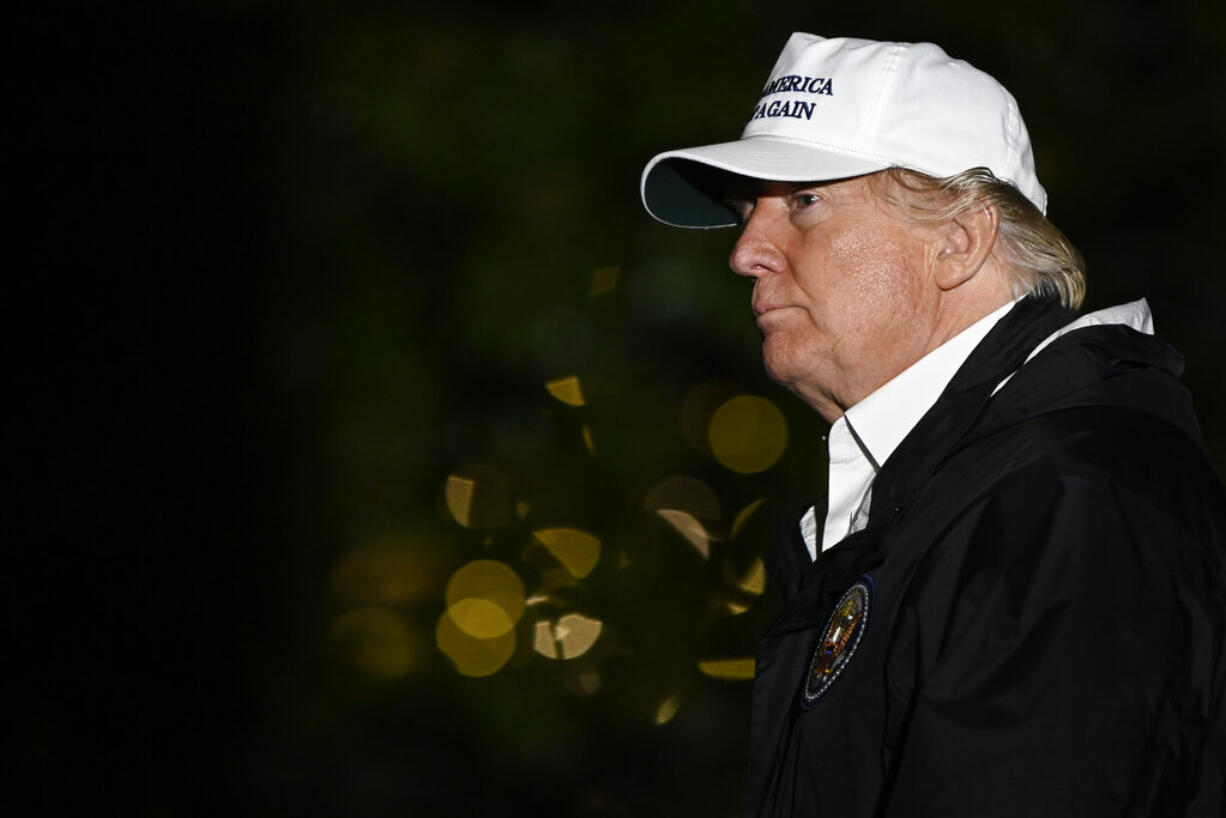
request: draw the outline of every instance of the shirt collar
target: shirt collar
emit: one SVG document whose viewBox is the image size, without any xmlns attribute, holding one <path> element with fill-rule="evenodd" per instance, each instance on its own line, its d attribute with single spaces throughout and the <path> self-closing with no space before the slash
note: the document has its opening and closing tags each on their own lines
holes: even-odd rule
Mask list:
<svg viewBox="0 0 1226 818">
<path fill-rule="evenodd" d="M 1030 360 L 1040 351 L 1058 338 L 1071 332 L 1092 326 L 1119 325 L 1127 326 L 1138 332 L 1150 335 L 1154 334 L 1152 315 L 1147 300 L 1143 298 L 1138 300 L 1100 310 L 1080 317 L 1049 336 L 1031 351 L 1026 361 Z"/>
<path fill-rule="evenodd" d="M 1010 301 L 981 319 L 929 353 L 845 412 L 842 418 L 876 472 L 928 410 L 932 407 L 958 370 L 979 343 L 1017 301 Z"/>
</svg>

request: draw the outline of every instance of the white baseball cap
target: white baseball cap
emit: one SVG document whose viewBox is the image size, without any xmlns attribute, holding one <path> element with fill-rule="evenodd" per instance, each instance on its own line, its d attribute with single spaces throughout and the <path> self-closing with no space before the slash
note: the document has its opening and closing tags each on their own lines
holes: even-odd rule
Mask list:
<svg viewBox="0 0 1226 818">
<path fill-rule="evenodd" d="M 733 226 L 737 218 L 717 198 L 722 177 L 731 174 L 763 180 L 802 182 L 847 178 L 898 166 L 942 179 L 979 166 L 988 168 L 997 178 L 1013 185 L 1043 213 L 1047 196 L 1036 175 L 1029 136 L 1013 97 L 997 80 L 930 43 L 891 43 L 848 38 L 828 39 L 805 33 L 794 33 L 786 44 L 738 141 L 665 152 L 649 161 L 641 178 L 641 195 L 648 212 L 659 221 L 675 226 L 706 228 Z"/>
</svg>

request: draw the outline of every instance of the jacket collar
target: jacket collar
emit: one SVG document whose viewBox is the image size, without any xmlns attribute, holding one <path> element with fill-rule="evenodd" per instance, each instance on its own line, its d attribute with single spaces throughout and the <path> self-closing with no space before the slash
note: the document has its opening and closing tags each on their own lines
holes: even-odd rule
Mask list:
<svg viewBox="0 0 1226 818">
<path fill-rule="evenodd" d="M 959 368 L 939 398 L 882 465 L 873 485 L 873 498 L 867 527 L 821 553 L 812 561 L 793 517 L 788 520 L 789 528 L 776 540 L 780 543 L 766 562 L 771 580 L 787 603 L 816 577 L 822 577 L 821 586 L 843 589 L 849 579 L 871 570 L 881 561 L 882 530 L 917 495 L 939 464 L 955 449 L 982 411 L 1000 381 L 1019 368 L 1037 344 L 1076 317 L 1074 312 L 1060 306 L 1055 298 L 1022 298 L 993 328 Z M 828 595 L 829 589 L 808 587 L 807 594 Z"/>
<path fill-rule="evenodd" d="M 959 443 L 983 410 L 997 384 L 1020 367 L 1037 344 L 1076 317 L 1075 312 L 1061 306 L 1055 297 L 1027 297 L 1019 302 L 988 334 L 959 369 L 939 398 L 883 465 L 874 483 L 869 527 L 877 526 L 892 518 L 918 493 L 935 469 Z"/>
</svg>

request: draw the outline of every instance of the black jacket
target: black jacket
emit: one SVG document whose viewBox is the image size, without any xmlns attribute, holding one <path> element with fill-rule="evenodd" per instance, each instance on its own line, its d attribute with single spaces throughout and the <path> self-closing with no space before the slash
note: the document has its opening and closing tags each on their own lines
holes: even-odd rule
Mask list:
<svg viewBox="0 0 1226 818">
<path fill-rule="evenodd" d="M 772 583 L 783 597 L 783 610 L 762 639 L 756 668 L 748 792 L 748 814 L 768 816 L 1078 816 L 1226 816 L 1223 637 L 1226 632 L 1226 493 L 1211 467 L 1186 393 L 1176 380 L 1183 364 L 1177 353 L 1156 339 L 1119 326 L 1091 327 L 1062 336 L 1017 370 L 1036 344 L 1075 316 L 1052 301 L 1030 298 L 1020 302 L 975 349 L 940 398 L 882 467 L 874 482 L 869 524 L 810 561 L 796 526 L 771 560 Z M 994 397 L 995 385 L 1016 369 L 1016 373 Z"/>
</svg>

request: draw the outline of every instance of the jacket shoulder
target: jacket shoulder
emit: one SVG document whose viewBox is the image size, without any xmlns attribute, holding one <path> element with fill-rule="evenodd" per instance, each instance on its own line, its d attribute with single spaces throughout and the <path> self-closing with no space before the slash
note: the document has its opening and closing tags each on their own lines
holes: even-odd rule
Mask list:
<svg viewBox="0 0 1226 818">
<path fill-rule="evenodd" d="M 1077 475 L 1087 481 L 1114 485 L 1159 513 L 1176 520 L 1209 522 L 1214 518 L 1219 528 L 1226 523 L 1226 492 L 1197 431 L 1186 429 L 1158 415 L 1128 407 L 1091 405 L 1069 407 L 1038 415 L 972 440 L 959 449 L 941 471 L 964 485 L 967 473 L 975 473 L 981 490 L 1035 493 L 1057 484 L 1062 477 Z"/>
</svg>

